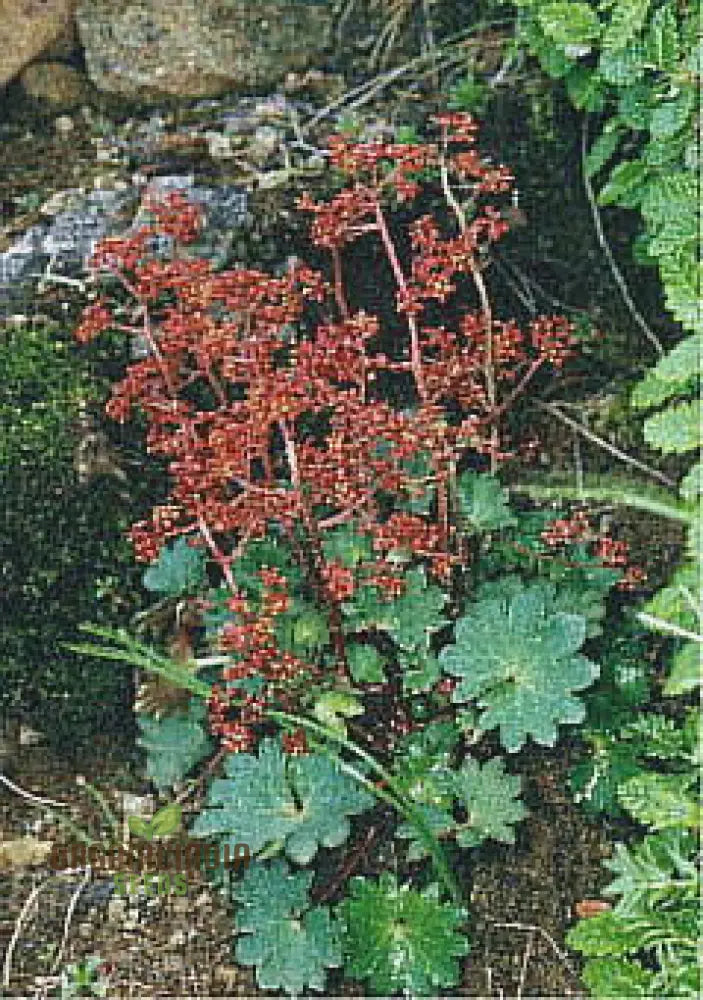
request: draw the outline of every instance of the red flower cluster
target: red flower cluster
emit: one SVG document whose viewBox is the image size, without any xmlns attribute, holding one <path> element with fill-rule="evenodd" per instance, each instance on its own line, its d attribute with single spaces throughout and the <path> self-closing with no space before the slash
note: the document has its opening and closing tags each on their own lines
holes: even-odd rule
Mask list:
<svg viewBox="0 0 703 1000">
<path fill-rule="evenodd" d="M 304 729 L 300 728 L 291 733 L 284 733 L 282 739 L 282 745 L 284 752 L 292 756 L 301 755 L 308 753 L 307 737 Z"/>
<path fill-rule="evenodd" d="M 503 235 L 508 224 L 490 204 L 446 237 L 427 215 L 412 224 L 410 260 L 403 262 L 388 223 L 388 200 L 411 201 L 420 192 L 420 176 L 434 175 L 448 199 L 458 206 L 451 184 L 474 200 L 510 189 L 511 174 L 482 160 L 475 147 L 476 125 L 468 115 L 438 117 L 441 144 L 357 144 L 338 137 L 331 144 L 332 163 L 349 176 L 350 185 L 324 205 L 304 197 L 300 207 L 313 213 L 312 240 L 332 253 L 333 280 L 297 263 L 282 278 L 244 267 L 213 274 L 209 262 L 185 256 L 181 245 L 193 240 L 201 224 L 201 214 L 178 193 L 145 203 L 156 221 L 124 240 L 107 239 L 97 248 L 91 266 L 118 278 L 132 303 L 131 322 L 114 327 L 148 342 L 149 356 L 131 365 L 113 393 L 106 412 L 123 422 L 136 404 L 149 420 L 148 451 L 166 456 L 172 484 L 168 501 L 130 529 L 136 558 L 151 562 L 169 537 L 194 534 L 220 568 L 236 606 L 237 621 L 222 630 L 221 645 L 236 657 L 223 678 L 234 687 L 212 696 L 211 723 L 233 749 L 248 747 L 260 704 L 247 703 L 234 723 L 227 715 L 237 680 L 260 675 L 266 682 L 266 702 L 311 667 L 276 649 L 272 619 L 289 607 L 284 579 L 265 569 L 263 608 L 254 616 L 234 584 L 230 566 L 246 540 L 264 536 L 273 521 L 289 534 L 295 550 L 302 529 L 315 578 L 308 580 L 321 602 L 333 609 L 353 594 L 358 581 L 350 569 L 323 558 L 322 537 L 328 526 L 351 520 L 372 537 L 377 554 L 402 549 L 427 560 L 435 574 L 446 575 L 456 559 L 447 515 L 450 474 L 467 448 L 490 457 L 492 469 L 509 454 L 501 448 L 501 421 L 539 369 L 549 364 L 559 369 L 573 349 L 572 327 L 560 316 L 536 320 L 525 335 L 516 324 L 492 317 L 479 262 L 482 248 Z M 374 234 L 384 251 L 395 283 L 399 332 L 389 356 L 378 350 L 379 318 L 347 306 L 341 248 L 364 234 Z M 411 494 L 416 487 L 407 470 L 409 461 L 429 456 L 437 502 L 437 518 L 398 514 L 382 518 L 382 496 Z M 455 331 L 425 323 L 424 313 L 459 292 L 459 278 L 473 282 L 477 306 L 465 312 Z M 379 376 L 412 378 L 418 402 L 403 412 L 381 399 Z M 363 567 L 364 584 L 373 583 L 390 596 L 402 590 L 402 575 L 380 555 L 372 567 Z M 86 309 L 76 335 L 86 341 L 114 322 L 101 301 Z M 155 259 L 150 247 L 157 232 L 169 234 L 177 243 L 173 260 Z M 324 316 L 313 332 L 301 333 L 309 302 Z M 342 659 L 344 646 L 339 615 L 330 614 L 333 645 Z M 211 401 L 197 410 L 192 398 Z"/>
<path fill-rule="evenodd" d="M 157 221 L 159 231 L 184 244 L 193 242 L 202 227 L 204 220 L 201 210 L 186 199 L 181 191 L 173 191 L 159 197 L 153 193 L 148 193 L 142 203 L 142 207 L 154 215 Z"/>
<path fill-rule="evenodd" d="M 585 541 L 592 537 L 592 531 L 587 513 L 580 509 L 571 518 L 555 519 L 542 531 L 540 536 L 545 543 L 551 547 Z"/>
<path fill-rule="evenodd" d="M 624 569 L 624 574 L 617 585 L 618 589 L 627 590 L 635 589 L 646 581 L 647 577 L 645 572 L 641 567 L 629 563 L 629 546 L 627 542 L 613 539 L 607 535 L 603 535 L 598 540 L 595 546 L 595 554 L 601 559 L 604 566 Z"/>
<path fill-rule="evenodd" d="M 110 310 L 106 308 L 103 300 L 99 301 L 84 309 L 81 322 L 74 332 L 75 339 L 84 344 L 89 342 L 112 325 L 114 321 Z"/>
<path fill-rule="evenodd" d="M 631 590 L 643 584 L 646 579 L 646 574 L 642 568 L 629 563 L 629 547 L 626 541 L 616 540 L 605 534 L 596 535 L 591 526 L 587 512 L 579 509 L 571 518 L 557 519 L 550 523 L 541 533 L 540 537 L 549 547 L 554 548 L 559 546 L 585 542 L 592 543 L 591 552 L 606 567 L 624 569 L 624 574 L 616 586 L 623 590 Z"/>
<path fill-rule="evenodd" d="M 335 559 L 322 565 L 321 574 L 328 594 L 332 602 L 339 602 L 350 599 L 353 595 L 356 588 L 353 572 Z"/>
<path fill-rule="evenodd" d="M 558 316 L 541 317 L 530 324 L 530 334 L 533 346 L 538 353 L 545 358 L 556 368 L 561 368 L 566 360 L 573 354 L 576 340 L 573 334 L 574 325 L 563 318 Z"/>
<path fill-rule="evenodd" d="M 262 720 L 269 705 L 286 697 L 288 682 L 313 674 L 315 668 L 278 649 L 275 639 L 275 617 L 288 609 L 287 581 L 278 571 L 265 567 L 258 572 L 263 588 L 258 612 L 254 612 L 245 598 L 238 591 L 227 602 L 228 608 L 235 616 L 235 622 L 226 624 L 219 633 L 220 650 L 234 654 L 234 662 L 223 669 L 222 675 L 226 685 L 225 689 L 218 688 L 209 703 L 210 729 L 222 738 L 226 747 L 233 752 L 245 750 L 254 745 L 257 739 L 256 727 Z M 247 694 L 241 683 L 248 678 L 264 679 L 265 684 L 261 694 L 257 698 Z M 304 752 L 299 741 L 293 740 L 289 752 Z"/>
</svg>

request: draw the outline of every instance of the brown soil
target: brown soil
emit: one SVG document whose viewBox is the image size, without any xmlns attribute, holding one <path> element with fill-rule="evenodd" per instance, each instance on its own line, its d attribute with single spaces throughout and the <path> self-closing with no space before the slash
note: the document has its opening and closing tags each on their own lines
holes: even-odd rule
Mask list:
<svg viewBox="0 0 703 1000">
<path fill-rule="evenodd" d="M 4 898 L 0 948 L 5 952 L 20 914 L 34 888 L 43 884 L 13 950 L 9 996 L 38 998 L 52 995 L 64 965 L 97 954 L 110 965 L 108 997 L 143 998 L 272 996 L 256 989 L 252 970 L 236 967 L 231 958 L 231 920 L 220 897 L 197 878 L 189 877 L 187 895 L 132 899 L 99 897 L 103 881 L 98 873 L 79 893 L 58 970 L 53 972 L 70 902 L 80 884 L 81 874 L 56 875 L 47 865 L 24 865 L 0 871 L 0 893 Z M 580 899 L 596 897 L 605 880 L 601 862 L 608 849 L 604 830 L 588 823 L 565 789 L 568 747 L 553 751 L 522 751 L 511 769 L 523 774 L 524 799 L 531 814 L 519 829 L 515 846 L 487 845 L 470 855 L 463 879 L 469 890 L 471 951 L 466 962 L 463 981 L 453 995 L 488 998 L 585 996 L 578 978 L 578 959 L 564 947 L 565 932 L 575 919 L 574 906 Z M 72 818 L 95 835 L 100 826 L 99 813 L 89 796 L 77 794 L 74 774 L 42 746 L 28 748 L 14 774 L 15 783 L 34 794 L 72 803 Z M 392 859 L 402 875 L 404 865 L 386 832 L 367 854 L 357 849 L 367 835 L 362 825 L 344 849 L 325 853 L 320 874 L 330 885 L 355 857 L 354 874 L 375 874 Z M 44 841 L 61 836 L 53 818 L 6 788 L 0 794 L 0 842 L 31 834 Z M 141 794 L 149 790 L 120 765 L 120 751 L 97 747 L 83 774 L 117 808 L 117 790 Z M 347 995 L 365 996 L 363 987 L 332 976 L 329 987 Z M 320 880 L 316 895 L 325 889 Z"/>
</svg>

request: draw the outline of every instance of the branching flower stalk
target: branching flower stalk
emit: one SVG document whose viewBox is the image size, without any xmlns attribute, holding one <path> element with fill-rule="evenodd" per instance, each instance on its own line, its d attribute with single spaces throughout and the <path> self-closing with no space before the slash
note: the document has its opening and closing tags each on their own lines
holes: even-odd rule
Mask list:
<svg viewBox="0 0 703 1000">
<path fill-rule="evenodd" d="M 455 468 L 467 453 L 485 457 L 492 471 L 513 453 L 502 446 L 499 424 L 538 370 L 550 365 L 558 371 L 574 350 L 573 326 L 561 316 L 536 318 L 526 332 L 494 317 L 478 261 L 482 248 L 504 235 L 509 224 L 485 198 L 510 191 L 510 172 L 483 162 L 475 147 L 477 127 L 467 114 L 438 115 L 441 144 L 354 143 L 338 136 L 330 140 L 330 162 L 348 181 L 327 203 L 303 196 L 298 207 L 312 214 L 311 239 L 331 255 L 332 282 L 296 260 L 282 278 L 243 268 L 214 273 L 209 262 L 185 253 L 202 226 L 197 209 L 176 192 L 146 203 L 156 220 L 123 239 L 104 240 L 91 261 L 96 278 L 107 273 L 136 304 L 136 326 L 120 325 L 103 299 L 86 308 L 75 337 L 86 342 L 110 327 L 144 338 L 150 354 L 128 368 L 105 410 L 122 422 L 137 404 L 148 418 L 147 451 L 168 456 L 172 486 L 169 499 L 129 531 L 138 561 L 154 562 L 167 540 L 185 536 L 217 565 L 229 594 L 229 622 L 219 631 L 219 652 L 236 652 L 236 663 L 223 666 L 223 684 L 208 692 L 211 729 L 231 752 L 249 748 L 270 711 L 294 708 L 301 677 L 320 677 L 320 664 L 306 662 L 276 647 L 274 620 L 292 606 L 284 576 L 262 566 L 262 606 L 254 610 L 238 589 L 233 568 L 248 542 L 265 536 L 273 523 L 288 538 L 309 590 L 326 615 L 338 679 L 349 676 L 341 609 L 362 583 L 393 597 L 404 591 L 404 571 L 393 556 L 400 550 L 425 563 L 430 573 L 445 582 L 462 558 L 456 540 Z M 343 254 L 345 246 L 366 234 L 378 236 L 396 283 L 395 310 L 403 328 L 388 356 L 380 350 L 381 322 L 375 315 L 349 309 Z M 391 232 L 390 211 L 396 202 L 411 204 L 422 191 L 421 177 L 437 177 L 458 219 L 459 235 L 444 236 L 433 217 L 421 214 L 409 227 L 411 253 L 403 261 Z M 375 558 L 355 571 L 325 554 L 325 533 L 346 522 L 369 537 Z M 408 469 L 418 461 L 431 471 L 422 488 L 436 489 L 436 513 L 383 513 L 382 496 L 412 496 L 419 484 Z M 426 315 L 462 293 L 457 278 L 471 277 L 478 292 L 479 311 L 465 310 L 456 330 L 430 324 Z M 413 376 L 417 400 L 402 412 L 380 398 L 378 374 Z M 178 252 L 169 259 L 154 258 L 154 234 L 170 236 Z M 261 677 L 265 690 L 241 709 L 242 681 Z M 470 192 L 474 215 L 469 222 L 453 194 L 452 181 Z M 300 325 L 311 302 L 325 317 L 312 333 L 303 333 Z M 134 651 L 147 664 L 150 656 Z"/>
</svg>

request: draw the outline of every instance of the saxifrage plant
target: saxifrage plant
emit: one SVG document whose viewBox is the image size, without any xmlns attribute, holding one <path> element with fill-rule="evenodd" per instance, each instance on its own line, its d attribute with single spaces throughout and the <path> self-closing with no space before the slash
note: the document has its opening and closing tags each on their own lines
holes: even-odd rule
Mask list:
<svg viewBox="0 0 703 1000">
<path fill-rule="evenodd" d="M 313 215 L 312 240 L 331 255 L 331 279 L 296 262 L 282 278 L 243 268 L 215 273 L 208 262 L 186 256 L 199 225 L 198 212 L 176 193 L 150 205 L 156 221 L 127 238 L 102 241 L 93 260 L 95 276 L 106 280 L 110 294 L 86 308 L 76 336 L 86 342 L 107 328 L 143 338 L 150 351 L 115 388 L 106 410 L 122 421 L 138 406 L 149 421 L 148 450 L 169 458 L 171 496 L 129 532 L 148 589 L 199 610 L 202 628 L 181 663 L 123 632 L 87 628 L 113 645 L 77 645 L 87 654 L 139 665 L 184 688 L 192 696 L 188 709 L 162 719 L 140 716 L 150 773 L 162 791 L 180 783 L 184 797 L 201 782 L 188 776 L 209 758 L 202 777 L 210 786 L 191 833 L 249 842 L 258 862 L 234 887 L 238 960 L 256 966 L 259 986 L 295 993 L 324 989 L 326 969 L 340 966 L 376 988 L 423 994 L 456 984 L 466 943 L 459 933 L 466 911 L 447 854 L 493 839 L 509 843 L 525 810 L 518 798 L 521 783 L 498 756 L 479 764 L 468 749 L 495 726 L 510 753 L 531 737 L 553 746 L 560 726 L 582 720 L 580 694 L 599 671 L 580 651 L 608 588 L 620 580 L 624 553 L 581 522 L 567 559 L 551 551 L 547 521 L 531 532 L 509 506 L 496 472 L 510 457 L 506 424 L 528 387 L 561 368 L 576 348 L 573 327 L 564 317 L 539 317 L 526 330 L 493 316 L 484 273 L 484 248 L 505 233 L 508 224 L 485 197 L 510 190 L 510 174 L 481 160 L 475 145 L 476 127 L 467 114 L 438 116 L 438 143 L 358 145 L 337 136 L 329 156 L 342 188 L 327 204 L 303 197 L 300 207 Z M 294 870 L 350 838 L 352 818 L 370 810 L 377 799 L 395 808 L 409 860 L 431 857 L 436 881 L 417 889 L 388 876 L 355 882 L 350 896 L 336 908 L 318 905 L 309 895 L 311 874 Z M 378 239 L 396 287 L 395 311 L 386 322 L 353 305 L 343 248 L 362 237 Z M 406 250 L 394 222 L 399 208 L 408 216 L 426 191 L 441 196 L 451 211 L 442 226 L 426 213 L 409 222 Z M 513 537 L 521 531 L 536 566 L 520 574 L 521 543 Z M 488 615 L 505 630 L 488 641 Z M 153 242 L 156 231 L 171 239 L 171 253 Z M 211 777 L 226 755 L 225 777 Z M 446 641 L 459 611 L 454 644 Z M 367 949 L 370 926 L 379 930 Z"/>
</svg>

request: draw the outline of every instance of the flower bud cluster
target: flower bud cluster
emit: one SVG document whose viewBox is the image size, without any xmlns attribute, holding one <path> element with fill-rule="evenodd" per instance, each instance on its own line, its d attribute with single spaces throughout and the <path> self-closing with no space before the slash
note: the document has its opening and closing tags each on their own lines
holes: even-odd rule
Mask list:
<svg viewBox="0 0 703 1000">
<path fill-rule="evenodd" d="M 354 595 L 359 573 L 321 555 L 325 525 L 352 519 L 371 537 L 377 560 L 363 569 L 364 580 L 390 597 L 403 591 L 396 557 L 399 549 L 426 561 L 435 575 L 446 578 L 455 560 L 445 503 L 437 502 L 437 515 L 386 514 L 383 497 L 412 495 L 414 487 L 408 464 L 430 455 L 432 484 L 440 495 L 466 449 L 490 457 L 491 467 L 511 454 L 501 446 L 502 419 L 540 368 L 560 368 L 574 350 L 573 326 L 560 316 L 538 318 L 525 333 L 513 322 L 494 319 L 487 305 L 481 273 L 483 250 L 508 230 L 499 209 L 483 203 L 485 196 L 509 192 L 512 179 L 507 169 L 486 164 L 476 149 L 476 125 L 469 115 L 439 115 L 440 143 L 358 144 L 337 136 L 331 142 L 331 162 L 348 179 L 346 188 L 322 204 L 305 195 L 299 206 L 312 214 L 311 240 L 332 254 L 334 280 L 295 260 L 282 278 L 244 267 L 214 273 L 210 263 L 186 252 L 202 225 L 201 213 L 179 191 L 144 203 L 154 220 L 125 239 L 104 239 L 93 256 L 91 269 L 120 282 L 122 300 L 114 312 L 103 298 L 85 309 L 75 337 L 85 343 L 107 329 L 119 329 L 147 344 L 149 354 L 129 366 L 105 407 L 110 416 L 124 422 L 137 406 L 148 420 L 147 451 L 166 457 L 171 483 L 169 498 L 129 530 L 137 560 L 153 562 L 167 541 L 182 534 L 195 538 L 219 567 L 238 611 L 219 636 L 222 649 L 236 654 L 210 704 L 211 725 L 232 751 L 249 747 L 261 708 L 310 667 L 276 648 L 273 622 L 290 606 L 284 578 L 263 569 L 264 602 L 254 615 L 235 586 L 230 567 L 247 540 L 264 537 L 273 522 L 293 540 L 301 529 L 307 538 L 315 578 L 309 581 L 321 603 L 333 608 Z M 342 249 L 370 233 L 381 243 L 394 282 L 398 332 L 391 339 L 377 316 L 347 305 Z M 452 183 L 477 210 L 459 231 L 444 234 L 432 216 L 422 215 L 409 225 L 409 253 L 403 262 L 388 221 L 393 204 L 416 200 L 427 177 L 440 179 L 449 197 Z M 230 703 L 238 680 L 258 676 L 266 681 L 263 702 L 249 699 L 233 722 Z M 428 321 L 452 296 L 466 298 L 467 279 L 475 289 L 454 329 Z M 416 402 L 404 411 L 392 406 L 380 387 L 398 376 L 413 383 Z M 159 234 L 174 242 L 173 259 L 156 257 L 152 243 Z M 335 648 L 344 650 L 340 625 Z M 312 330 L 308 316 L 319 317 Z"/>
</svg>

